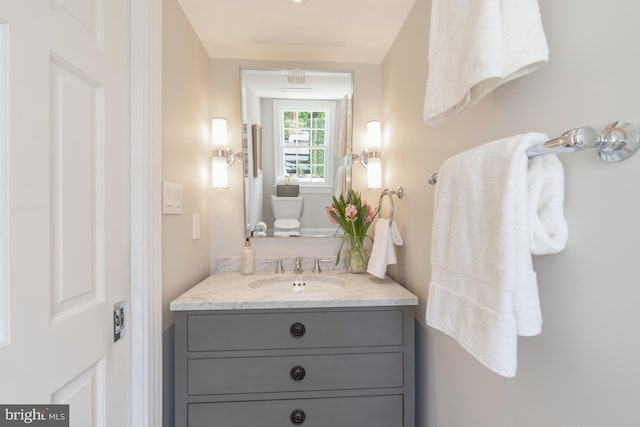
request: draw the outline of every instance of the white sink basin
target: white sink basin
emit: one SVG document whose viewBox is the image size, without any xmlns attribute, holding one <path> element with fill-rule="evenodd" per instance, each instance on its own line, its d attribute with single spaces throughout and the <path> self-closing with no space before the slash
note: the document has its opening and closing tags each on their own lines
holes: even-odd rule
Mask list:
<svg viewBox="0 0 640 427">
<path fill-rule="evenodd" d="M 256 280 L 250 283 L 249 287 L 253 289 L 278 293 L 293 292 L 311 292 L 316 293 L 329 291 L 338 289 L 345 285 L 345 281 L 341 278 L 329 277 L 324 277 L 321 275 L 304 275 L 302 276 L 288 275 L 286 276 L 278 276 L 270 278 Z"/>
</svg>

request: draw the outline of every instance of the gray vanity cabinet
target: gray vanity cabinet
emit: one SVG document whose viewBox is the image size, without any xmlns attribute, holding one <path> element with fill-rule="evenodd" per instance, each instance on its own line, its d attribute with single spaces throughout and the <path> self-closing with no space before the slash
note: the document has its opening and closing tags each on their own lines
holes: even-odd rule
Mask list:
<svg viewBox="0 0 640 427">
<path fill-rule="evenodd" d="M 299 425 L 305 427 L 414 427 L 414 307 L 397 307 L 278 309 L 263 310 L 177 311 L 175 326 L 175 401 L 176 427 L 282 427 Z"/>
</svg>

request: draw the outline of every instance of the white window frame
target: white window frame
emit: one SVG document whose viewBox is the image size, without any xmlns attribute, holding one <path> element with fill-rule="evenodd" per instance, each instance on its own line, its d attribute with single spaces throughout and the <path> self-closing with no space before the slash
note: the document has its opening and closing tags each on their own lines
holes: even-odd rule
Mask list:
<svg viewBox="0 0 640 427">
<path fill-rule="evenodd" d="M 325 178 L 324 182 L 300 182 L 299 184 L 303 193 L 332 193 L 334 184 L 334 175 L 335 167 L 334 162 L 336 142 L 336 101 L 332 100 L 274 100 L 273 104 L 274 138 L 274 164 L 275 178 L 284 172 L 284 168 L 281 142 L 284 137 L 284 126 L 282 118 L 283 111 L 287 110 L 302 111 L 323 111 L 326 113 L 325 148 Z"/>
</svg>

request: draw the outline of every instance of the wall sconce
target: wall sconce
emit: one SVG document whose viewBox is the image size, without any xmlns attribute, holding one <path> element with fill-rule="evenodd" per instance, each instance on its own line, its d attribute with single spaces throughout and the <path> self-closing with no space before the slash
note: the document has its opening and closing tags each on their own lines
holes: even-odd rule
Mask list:
<svg viewBox="0 0 640 427">
<path fill-rule="evenodd" d="M 367 168 L 367 175 L 368 189 L 382 189 L 381 180 L 381 127 L 379 121 L 369 121 L 367 124 L 367 149 L 361 152 L 359 159 L 361 164 Z M 353 155 L 354 162 L 358 159 L 358 155 Z"/>
<path fill-rule="evenodd" d="M 213 189 L 228 189 L 228 167 L 234 163 L 237 154 L 227 147 L 227 128 L 226 119 L 222 118 L 213 118 L 211 136 L 213 150 L 212 153 L 212 163 L 211 167 L 212 179 L 212 185 Z M 243 153 L 238 153 L 239 157 Z"/>
</svg>

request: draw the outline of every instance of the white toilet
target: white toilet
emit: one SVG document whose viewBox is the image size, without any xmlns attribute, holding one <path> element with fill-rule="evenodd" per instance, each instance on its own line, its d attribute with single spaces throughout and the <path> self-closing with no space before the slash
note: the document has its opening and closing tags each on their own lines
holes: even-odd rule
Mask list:
<svg viewBox="0 0 640 427">
<path fill-rule="evenodd" d="M 272 194 L 271 199 L 272 210 L 275 218 L 274 225 L 274 236 L 287 236 L 300 235 L 300 220 L 303 209 L 303 196 L 301 195 L 294 197 L 279 197 Z"/>
</svg>

